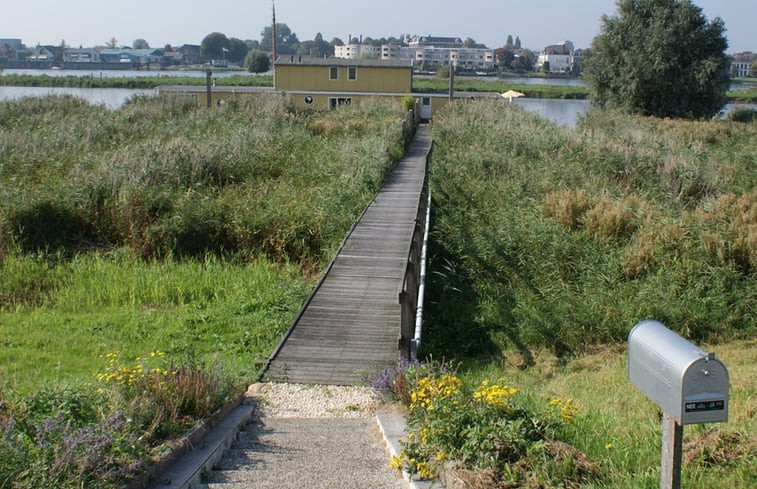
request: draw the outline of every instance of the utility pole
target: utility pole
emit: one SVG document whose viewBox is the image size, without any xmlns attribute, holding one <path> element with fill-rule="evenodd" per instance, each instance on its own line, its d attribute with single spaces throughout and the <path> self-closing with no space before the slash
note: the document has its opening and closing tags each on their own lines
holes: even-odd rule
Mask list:
<svg viewBox="0 0 757 489">
<path fill-rule="evenodd" d="M 276 78 L 275 63 L 277 59 L 276 44 L 276 27 L 275 6 L 275 2 L 276 1 L 272 0 L 272 58 L 273 80 L 273 84 L 274 90 L 276 87 Z"/>
</svg>

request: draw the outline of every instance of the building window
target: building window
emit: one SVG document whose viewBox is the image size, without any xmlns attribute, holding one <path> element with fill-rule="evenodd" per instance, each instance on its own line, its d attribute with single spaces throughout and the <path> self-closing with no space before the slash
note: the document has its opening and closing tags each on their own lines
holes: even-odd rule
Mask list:
<svg viewBox="0 0 757 489">
<path fill-rule="evenodd" d="M 329 110 L 334 110 L 340 106 L 345 105 L 351 105 L 352 100 L 351 97 L 330 97 L 328 100 L 328 104 Z"/>
<path fill-rule="evenodd" d="M 329 79 L 332 80 L 338 80 L 338 67 L 336 66 L 331 66 L 329 69 Z"/>
<path fill-rule="evenodd" d="M 349 67 L 348 70 L 348 80 L 355 81 L 357 78 L 357 68 L 355 67 Z"/>
</svg>

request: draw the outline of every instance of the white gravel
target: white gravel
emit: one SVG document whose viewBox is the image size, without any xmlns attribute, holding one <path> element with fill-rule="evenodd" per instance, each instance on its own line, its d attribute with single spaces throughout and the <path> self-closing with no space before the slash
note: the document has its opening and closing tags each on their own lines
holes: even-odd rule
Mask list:
<svg viewBox="0 0 757 489">
<path fill-rule="evenodd" d="M 370 387 L 350 386 L 334 386 L 276 383 L 264 383 L 251 386 L 247 395 L 256 399 L 260 416 L 276 418 L 358 418 L 373 417 L 377 408 L 382 405 L 382 395 Z"/>
</svg>

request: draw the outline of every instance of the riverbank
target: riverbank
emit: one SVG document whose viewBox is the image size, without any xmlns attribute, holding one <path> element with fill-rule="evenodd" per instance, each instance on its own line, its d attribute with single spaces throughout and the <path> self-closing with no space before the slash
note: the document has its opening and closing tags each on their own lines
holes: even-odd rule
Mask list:
<svg viewBox="0 0 757 489">
<path fill-rule="evenodd" d="M 156 74 L 152 76 L 124 77 L 110 77 L 88 73 L 80 75 L 54 76 L 47 74 L 3 74 L 0 78 L 0 86 L 37 87 L 64 88 L 116 88 L 139 89 L 153 89 L 159 86 L 168 84 L 175 85 L 202 86 L 206 84 L 205 76 L 168 74 Z M 213 76 L 214 85 L 221 86 L 273 86 L 272 76 L 268 75 L 232 74 L 220 77 Z"/>
<path fill-rule="evenodd" d="M 204 86 L 207 78 L 195 75 L 157 74 L 153 76 L 125 77 L 107 77 L 90 73 L 79 76 L 72 75 L 64 76 L 52 76 L 48 74 L 1 74 L 0 79 L 0 86 L 40 87 L 111 88 L 142 89 L 152 89 L 166 84 L 169 79 L 171 85 Z M 504 92 L 508 90 L 519 91 L 529 98 L 558 99 L 588 99 L 590 92 L 587 86 L 551 85 L 547 77 L 544 84 L 535 84 L 514 82 L 504 78 L 458 77 L 455 81 L 455 89 L 459 91 L 472 92 Z M 268 75 L 234 74 L 220 77 L 214 75 L 213 82 L 216 86 L 240 86 L 269 87 L 273 86 L 273 77 Z M 414 78 L 413 90 L 423 92 L 446 92 L 449 88 L 449 79 L 419 76 Z M 728 103 L 752 103 L 757 101 L 757 86 L 727 92 Z"/>
</svg>

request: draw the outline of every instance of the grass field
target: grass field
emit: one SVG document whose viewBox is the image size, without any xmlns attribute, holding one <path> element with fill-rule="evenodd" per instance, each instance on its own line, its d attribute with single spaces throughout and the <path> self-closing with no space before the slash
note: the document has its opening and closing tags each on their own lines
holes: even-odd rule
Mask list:
<svg viewBox="0 0 757 489">
<path fill-rule="evenodd" d="M 114 350 L 137 357 L 157 348 L 175 357 L 188 357 L 224 365 L 238 376 L 251 381 L 341 240 L 403 150 L 401 115 L 398 107 L 374 105 L 335 114 L 294 113 L 282 100 L 253 100 L 209 113 L 179 99 L 137 98 L 115 113 L 66 96 L 5 102 L 0 113 L 0 196 L 0 244 L 3 278 L 0 288 L 0 384 L 25 391 L 46 382 L 83 382 L 106 363 L 102 355 Z"/>
<path fill-rule="evenodd" d="M 581 484 L 582 488 L 606 488 L 651 489 L 659 487 L 661 421 L 659 408 L 627 380 L 626 353 L 622 345 L 608 347 L 597 347 L 592 352 L 566 361 L 543 349 L 533 352 L 533 366 L 524 370 L 523 365 L 531 361 L 522 357 L 517 351 L 508 351 L 499 362 L 477 363 L 463 366 L 464 377 L 475 383 L 483 379 L 505 378 L 509 384 L 524 390 L 523 395 L 537 403 L 546 398 L 573 399 L 578 408 L 577 421 L 565 431 L 566 441 L 585 454 L 599 467 L 601 476 L 598 480 Z M 684 463 L 682 471 L 682 487 L 727 487 L 743 489 L 752 488 L 757 480 L 757 389 L 753 380 L 757 374 L 757 342 L 753 339 L 718 345 L 703 345 L 709 351 L 713 351 L 727 365 L 730 375 L 729 422 L 704 425 L 687 425 L 684 430 Z"/>
<path fill-rule="evenodd" d="M 137 98 L 114 112 L 66 96 L 2 103 L 0 113 L 0 429 L 0 481 L 15 481 L 17 487 L 69 487 L 65 467 L 86 466 L 93 427 L 117 430 L 109 453 L 131 462 L 145 456 L 133 441 L 141 435 L 108 418 L 117 407 L 144 421 L 150 439 L 156 435 L 155 420 L 181 430 L 174 400 L 184 395 L 165 395 L 165 379 L 184 381 L 186 370 L 144 370 L 139 362 L 164 356 L 183 365 L 219 368 L 239 386 L 253 378 L 356 217 L 404 150 L 400 107 L 375 104 L 326 113 L 298 112 L 281 99 L 252 100 L 205 111 L 182 99 Z M 459 376 L 469 384 L 502 379 L 520 390 L 520 401 L 536 412 L 548 398 L 572 399 L 579 412 L 560 436 L 599 469 L 574 487 L 650 488 L 658 486 L 660 424 L 657 409 L 626 380 L 624 344 L 631 326 L 652 317 L 719 355 L 731 372 L 731 410 L 728 424 L 688 427 L 684 485 L 751 489 L 757 479 L 755 386 L 757 315 L 757 142 L 755 125 L 728 121 L 671 121 L 592 112 L 573 129 L 558 127 L 511 104 L 469 101 L 452 103 L 432 124 L 435 147 L 430 184 L 433 198 L 431 252 L 423 352 L 459 364 Z M 552 487 L 565 467 L 543 460 L 529 487 Z M 72 454 L 40 447 L 60 446 L 65 436 L 84 440 Z M 164 404 L 146 414 L 141 389 Z M 195 383 L 216 386 L 221 380 L 207 381 L 203 372 Z M 61 468 L 60 479 L 49 478 L 52 466 Z"/>
</svg>

